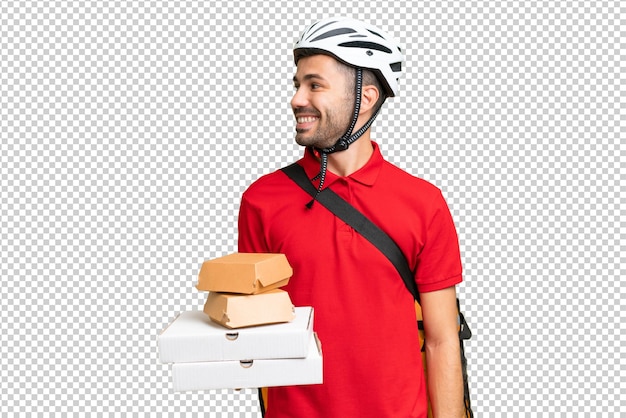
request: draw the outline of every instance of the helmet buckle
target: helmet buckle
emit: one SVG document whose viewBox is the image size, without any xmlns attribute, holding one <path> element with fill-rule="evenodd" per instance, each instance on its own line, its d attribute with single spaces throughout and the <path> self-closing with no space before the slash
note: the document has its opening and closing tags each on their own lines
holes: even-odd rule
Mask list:
<svg viewBox="0 0 626 418">
<path fill-rule="evenodd" d="M 348 141 L 342 140 L 335 145 L 335 150 L 338 151 L 342 151 L 348 149 L 349 146 L 347 142 Z"/>
</svg>

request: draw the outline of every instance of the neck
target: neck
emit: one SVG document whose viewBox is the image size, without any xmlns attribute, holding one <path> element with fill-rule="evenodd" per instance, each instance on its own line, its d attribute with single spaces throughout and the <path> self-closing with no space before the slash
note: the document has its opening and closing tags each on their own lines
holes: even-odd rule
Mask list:
<svg viewBox="0 0 626 418">
<path fill-rule="evenodd" d="M 363 167 L 369 160 L 373 152 L 373 148 L 370 137 L 370 131 L 368 131 L 352 144 L 351 144 L 347 150 L 333 153 L 328 156 L 328 169 L 335 174 L 343 177 L 348 176 Z"/>
</svg>

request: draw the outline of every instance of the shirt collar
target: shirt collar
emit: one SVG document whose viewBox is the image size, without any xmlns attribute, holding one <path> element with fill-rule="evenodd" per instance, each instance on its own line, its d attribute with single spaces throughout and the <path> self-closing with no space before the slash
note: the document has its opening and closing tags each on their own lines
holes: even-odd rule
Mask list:
<svg viewBox="0 0 626 418">
<path fill-rule="evenodd" d="M 346 177 L 367 186 L 372 186 L 378 177 L 384 161 L 377 142 L 371 141 L 373 148 L 373 152 L 370 158 L 366 164 L 358 170 Z M 305 170 L 307 176 L 311 179 L 318 175 L 320 170 L 320 161 L 309 148 L 306 148 L 301 163 Z M 326 188 L 341 177 L 329 171 L 327 171 L 325 183 Z M 313 183 L 317 186 L 320 183 L 317 181 Z"/>
</svg>

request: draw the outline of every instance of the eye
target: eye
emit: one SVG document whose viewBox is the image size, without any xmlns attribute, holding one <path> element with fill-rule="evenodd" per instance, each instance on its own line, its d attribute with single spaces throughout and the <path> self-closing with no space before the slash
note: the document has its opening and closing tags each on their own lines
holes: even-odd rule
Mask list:
<svg viewBox="0 0 626 418">
<path fill-rule="evenodd" d="M 315 90 L 316 89 L 321 87 L 320 85 L 316 83 L 312 83 L 311 85 L 311 89 Z"/>
</svg>

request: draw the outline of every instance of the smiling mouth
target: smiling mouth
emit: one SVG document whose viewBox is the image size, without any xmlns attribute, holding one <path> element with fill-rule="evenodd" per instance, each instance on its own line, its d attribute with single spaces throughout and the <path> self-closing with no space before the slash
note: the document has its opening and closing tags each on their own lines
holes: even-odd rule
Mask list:
<svg viewBox="0 0 626 418">
<path fill-rule="evenodd" d="M 310 116 L 303 116 L 299 117 L 296 117 L 296 120 L 298 124 L 302 124 L 314 122 L 318 120 L 319 119 L 318 117 Z"/>
</svg>

